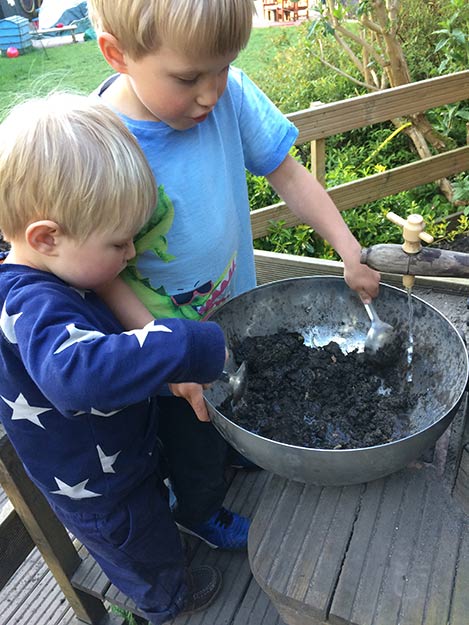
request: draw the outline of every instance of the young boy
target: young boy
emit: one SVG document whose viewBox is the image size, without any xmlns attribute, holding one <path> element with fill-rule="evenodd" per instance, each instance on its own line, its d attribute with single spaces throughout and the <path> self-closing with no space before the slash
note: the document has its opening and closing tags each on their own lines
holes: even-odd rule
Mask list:
<svg viewBox="0 0 469 625">
<path fill-rule="evenodd" d="M 201 320 L 216 305 L 255 286 L 255 272 L 245 169 L 265 177 L 294 212 L 333 245 L 344 261 L 346 282 L 366 301 L 377 295 L 379 274 L 360 264 L 360 247 L 327 194 L 308 171 L 288 154 L 298 131 L 242 72 L 231 65 L 241 49 L 247 44 L 251 31 L 254 6 L 252 0 L 177 0 L 88 0 L 90 16 L 96 30 L 101 53 L 117 74 L 100 86 L 99 97 L 119 113 L 140 144 L 160 185 L 158 207 L 149 223 L 135 239 L 137 255 L 128 265 L 122 278 L 101 293 L 125 327 L 134 327 L 160 315 Z M 180 471 L 170 475 L 178 504 L 176 515 L 180 526 L 218 546 L 225 546 L 236 520 L 225 516 L 222 524 L 218 511 L 224 496 L 223 470 L 224 445 L 212 427 L 210 454 L 203 452 L 203 444 L 192 444 L 201 437 L 210 441 L 206 432 L 211 426 L 197 420 L 184 396 L 196 410 L 200 410 L 201 388 L 193 385 L 172 388 L 179 397 L 159 397 L 164 430 L 180 429 L 170 438 L 174 445 L 166 451 L 174 471 L 181 465 L 178 459 L 190 459 L 191 475 Z M 144 306 L 129 292 L 128 284 Z"/>
<path fill-rule="evenodd" d="M 156 204 L 157 192 L 152 173 L 138 144 L 115 113 L 105 105 L 80 96 L 57 94 L 17 106 L 0 126 L 0 229 L 12 248 L 0 266 L 0 418 L 26 470 L 66 527 L 84 543 L 113 583 L 135 601 L 142 614 L 155 625 L 166 622 L 180 612 L 202 609 L 215 597 L 221 581 L 219 572 L 211 567 L 186 568 L 178 532 L 169 507 L 160 467 L 157 409 L 150 399 L 166 383 L 196 382 L 202 384 L 215 380 L 223 369 L 225 358 L 224 334 L 216 324 L 177 319 L 153 321 L 141 329 L 126 332 L 93 291 L 114 278 L 134 255 L 133 237 L 148 220 Z"/>
</svg>

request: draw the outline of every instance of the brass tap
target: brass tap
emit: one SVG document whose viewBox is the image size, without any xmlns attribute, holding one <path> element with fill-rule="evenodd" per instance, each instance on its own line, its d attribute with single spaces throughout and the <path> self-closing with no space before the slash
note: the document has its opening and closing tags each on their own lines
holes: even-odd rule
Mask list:
<svg viewBox="0 0 469 625">
<path fill-rule="evenodd" d="M 431 235 L 424 231 L 425 227 L 425 223 L 422 216 L 418 214 L 411 214 L 405 219 L 392 212 L 388 212 L 386 216 L 388 220 L 403 228 L 403 236 L 404 242 L 402 246 L 403 251 L 409 254 L 418 254 L 422 248 L 421 241 L 428 243 L 432 243 L 434 239 Z M 410 289 L 414 286 L 415 279 L 415 275 L 403 275 L 403 285 L 406 289 Z"/>
</svg>

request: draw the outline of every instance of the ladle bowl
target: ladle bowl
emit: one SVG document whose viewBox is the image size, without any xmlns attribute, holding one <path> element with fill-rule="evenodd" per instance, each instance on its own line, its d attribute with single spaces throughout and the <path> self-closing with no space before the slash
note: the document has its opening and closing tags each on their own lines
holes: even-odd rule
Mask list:
<svg viewBox="0 0 469 625">
<path fill-rule="evenodd" d="M 239 426 L 224 416 L 217 408 L 230 393 L 229 385 L 221 381 L 216 382 L 204 393 L 213 424 L 228 442 L 251 461 L 269 471 L 296 481 L 324 485 L 345 485 L 370 481 L 390 474 L 408 465 L 434 444 L 450 424 L 460 404 L 468 379 L 468 356 L 463 340 L 449 320 L 432 306 L 415 296 L 410 296 L 413 312 L 413 367 L 410 391 L 412 396 L 409 434 L 400 440 L 366 448 L 327 450 L 290 445 L 262 437 Z M 347 287 L 342 278 L 331 276 L 315 276 L 277 281 L 258 287 L 231 300 L 218 308 L 209 318 L 223 327 L 228 344 L 234 346 L 247 336 L 269 335 L 285 331 L 301 332 L 312 345 L 321 346 L 333 341 L 339 343 L 343 351 L 362 350 L 369 327 L 368 317 L 357 295 Z M 408 327 L 410 313 L 407 293 L 392 286 L 380 285 L 380 294 L 375 303 L 378 314 L 395 328 Z"/>
</svg>

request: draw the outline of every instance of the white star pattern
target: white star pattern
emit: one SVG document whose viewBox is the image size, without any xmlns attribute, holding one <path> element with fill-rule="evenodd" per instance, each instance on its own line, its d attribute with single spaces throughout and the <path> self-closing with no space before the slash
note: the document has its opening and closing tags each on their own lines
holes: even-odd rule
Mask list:
<svg viewBox="0 0 469 625">
<path fill-rule="evenodd" d="M 102 467 L 104 473 L 115 473 L 113 466 L 112 466 L 121 452 L 120 450 L 116 454 L 109 456 L 105 455 L 105 454 L 99 445 L 96 446 L 98 453 L 99 457 Z"/>
<path fill-rule="evenodd" d="M 8 341 L 15 344 L 17 343 L 16 333 L 14 328 L 15 324 L 18 319 L 23 313 L 21 312 L 16 314 L 8 315 L 6 309 L 6 305 L 4 304 L 0 317 L 0 327 Z"/>
<path fill-rule="evenodd" d="M 74 413 L 74 416 L 79 416 L 83 414 L 92 414 L 98 416 L 104 417 L 108 417 L 113 415 L 117 413 L 126 408 L 126 406 L 123 406 L 125 407 L 113 411 L 107 412 L 102 412 L 92 407 L 91 407 L 89 411 L 78 411 Z"/>
<path fill-rule="evenodd" d="M 135 335 L 139 343 L 140 347 L 142 347 L 147 337 L 150 332 L 163 332 L 172 333 L 171 329 L 164 325 L 159 324 L 155 325 L 151 322 L 142 328 L 124 332 L 124 334 L 131 335 Z"/>
<path fill-rule="evenodd" d="M 103 333 L 97 331 L 87 330 L 83 330 L 76 328 L 75 324 L 71 323 L 66 326 L 66 328 L 69 334 L 69 338 L 67 339 L 55 350 L 54 354 L 57 354 L 76 343 L 84 341 L 89 341 L 105 336 Z"/>
<path fill-rule="evenodd" d="M 20 393 L 14 402 L 11 401 L 2 396 L 0 396 L 5 403 L 13 409 L 11 420 L 28 420 L 34 424 L 44 429 L 45 429 L 38 417 L 41 414 L 51 410 L 51 407 L 36 407 L 30 405 L 25 397 Z"/>
<path fill-rule="evenodd" d="M 51 491 L 51 494 L 55 494 L 65 496 L 75 500 L 88 498 L 99 497 L 103 495 L 95 493 L 86 489 L 86 485 L 89 480 L 87 479 L 73 486 L 67 484 L 56 477 L 54 478 L 60 490 L 55 491 Z"/>
<path fill-rule="evenodd" d="M 85 299 L 86 295 L 87 291 L 88 293 L 89 291 L 81 289 L 74 287 L 69 287 L 74 291 L 83 299 Z"/>
</svg>

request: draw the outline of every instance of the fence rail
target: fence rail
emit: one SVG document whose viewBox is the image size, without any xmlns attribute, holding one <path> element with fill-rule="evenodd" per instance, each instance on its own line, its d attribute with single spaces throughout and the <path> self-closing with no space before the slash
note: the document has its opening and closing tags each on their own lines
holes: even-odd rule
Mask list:
<svg viewBox="0 0 469 625">
<path fill-rule="evenodd" d="M 325 139 L 336 134 L 401 117 L 424 112 L 433 108 L 469 99 L 469 70 L 364 95 L 328 104 L 316 104 L 309 109 L 292 113 L 287 116 L 300 129 L 296 145 L 311 142 L 317 158 L 325 159 Z M 327 189 L 340 211 L 346 210 L 431 182 L 469 170 L 469 146 L 464 146 L 368 177 Z M 254 239 L 268 235 L 270 220 L 284 220 L 286 226 L 295 226 L 300 222 L 288 209 L 285 203 L 281 202 L 270 206 L 252 211 L 251 218 Z M 313 171 L 324 172 L 324 163 L 314 162 Z"/>
</svg>

